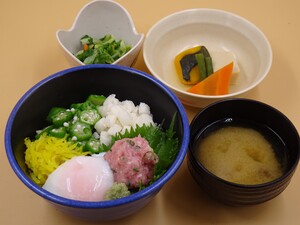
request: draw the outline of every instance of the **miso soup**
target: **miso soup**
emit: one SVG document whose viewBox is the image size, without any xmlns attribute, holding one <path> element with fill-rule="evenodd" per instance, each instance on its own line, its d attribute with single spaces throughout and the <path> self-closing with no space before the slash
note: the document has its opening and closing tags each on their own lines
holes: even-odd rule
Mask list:
<svg viewBox="0 0 300 225">
<path fill-rule="evenodd" d="M 244 121 L 239 121 L 231 119 L 228 119 L 214 124 L 203 131 L 197 143 L 197 149 L 195 153 L 197 158 L 208 171 L 223 179 L 237 184 L 252 185 L 266 183 L 278 178 L 284 173 L 284 151 L 285 145 L 276 134 L 266 127 L 251 124 L 251 125 Z"/>
</svg>

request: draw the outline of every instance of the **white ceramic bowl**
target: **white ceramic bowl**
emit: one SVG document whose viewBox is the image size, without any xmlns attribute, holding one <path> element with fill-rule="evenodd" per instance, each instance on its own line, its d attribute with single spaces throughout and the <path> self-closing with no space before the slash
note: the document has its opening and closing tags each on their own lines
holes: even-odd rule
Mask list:
<svg viewBox="0 0 300 225">
<path fill-rule="evenodd" d="M 85 64 L 78 59 L 73 55 L 82 49 L 80 40 L 85 34 L 95 38 L 100 38 L 107 34 L 113 34 L 117 39 L 122 40 L 127 44 L 132 46 L 131 50 L 114 62 L 113 64 L 128 66 L 132 65 L 137 57 L 141 49 L 144 37 L 144 34 L 137 32 L 132 19 L 130 15 L 126 9 L 118 3 L 108 0 L 97 0 L 89 3 L 82 8 L 78 14 L 72 26 L 69 30 L 65 30 L 61 29 L 56 32 L 57 39 L 71 65 L 76 66 Z"/>
<path fill-rule="evenodd" d="M 272 63 L 272 49 L 265 35 L 253 24 L 240 16 L 222 10 L 198 8 L 182 11 L 175 13 L 164 18 L 157 22 L 148 32 L 144 40 L 143 55 L 146 65 L 151 73 L 169 87 L 179 98 L 184 104 L 196 107 L 204 107 L 209 104 L 218 100 L 222 99 L 235 97 L 244 94 L 255 87 L 265 78 L 269 71 Z M 195 45 L 203 45 L 210 49 L 218 51 L 231 51 L 235 56 L 240 72 L 234 86 L 230 85 L 229 94 L 216 96 L 202 95 L 193 94 L 186 91 L 188 87 L 180 83 L 175 70 L 174 61 L 175 56 L 180 52 Z"/>
</svg>

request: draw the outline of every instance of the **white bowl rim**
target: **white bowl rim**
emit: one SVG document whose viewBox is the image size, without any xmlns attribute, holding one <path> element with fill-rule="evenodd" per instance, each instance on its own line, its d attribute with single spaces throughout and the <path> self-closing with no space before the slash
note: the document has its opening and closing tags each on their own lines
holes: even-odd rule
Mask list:
<svg viewBox="0 0 300 225">
<path fill-rule="evenodd" d="M 129 21 L 130 22 L 132 31 L 135 36 L 139 36 L 139 40 L 128 52 L 112 63 L 112 64 L 116 64 L 124 58 L 129 54 L 134 51 L 137 47 L 141 45 L 144 39 L 145 35 L 142 33 L 138 33 L 136 29 L 135 25 L 131 16 L 127 9 L 122 6 L 121 4 L 116 2 L 112 0 L 94 0 L 90 2 L 83 6 L 77 14 L 73 22 L 72 26 L 68 29 L 58 29 L 56 32 L 56 37 L 60 45 L 70 57 L 74 59 L 75 61 L 81 65 L 86 65 L 81 61 L 74 56 L 64 45 L 61 41 L 60 38 L 59 34 L 62 32 L 69 32 L 73 31 L 76 27 L 77 22 L 79 19 L 82 13 L 91 5 L 100 3 L 104 2 L 108 2 L 114 5 L 124 12 L 127 16 Z"/>
<path fill-rule="evenodd" d="M 143 51 L 143 57 L 146 65 L 150 72 L 154 76 L 170 88 L 175 91 L 182 95 L 186 95 L 195 98 L 217 99 L 224 98 L 228 98 L 240 95 L 252 89 L 258 85 L 267 75 L 271 68 L 273 59 L 273 54 L 271 44 L 266 36 L 256 25 L 245 18 L 231 12 L 219 9 L 209 8 L 195 8 L 189 9 L 179 11 L 171 14 L 157 21 L 148 31 L 145 38 L 143 46 L 147 45 L 148 38 L 155 29 L 162 23 L 175 17 L 188 13 L 208 12 L 227 15 L 231 17 L 241 21 L 249 26 L 254 30 L 261 36 L 264 41 L 269 54 L 269 62 L 266 66 L 264 74 L 257 79 L 253 84 L 242 90 L 235 92 L 223 95 L 205 95 L 190 93 L 186 91 L 181 90 L 171 85 L 154 72 L 147 59 L 146 55 L 146 51 Z"/>
</svg>

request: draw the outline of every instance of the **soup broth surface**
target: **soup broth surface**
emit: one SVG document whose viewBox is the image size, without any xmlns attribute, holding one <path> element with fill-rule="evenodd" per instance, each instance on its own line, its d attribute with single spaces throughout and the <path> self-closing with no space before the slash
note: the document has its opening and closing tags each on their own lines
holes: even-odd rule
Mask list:
<svg viewBox="0 0 300 225">
<path fill-rule="evenodd" d="M 272 142 L 271 143 L 272 138 L 266 138 L 259 130 L 249 126 L 240 126 L 236 124 L 229 123 L 225 123 L 220 126 L 220 124 L 213 126 L 204 133 L 198 141 L 197 149 L 195 153 L 197 158 L 210 172 L 223 179 L 235 183 L 249 185 L 262 184 L 273 180 L 279 177 L 283 174 L 283 163 L 278 160 L 278 155 L 276 152 L 276 147 L 280 147 Z"/>
</svg>

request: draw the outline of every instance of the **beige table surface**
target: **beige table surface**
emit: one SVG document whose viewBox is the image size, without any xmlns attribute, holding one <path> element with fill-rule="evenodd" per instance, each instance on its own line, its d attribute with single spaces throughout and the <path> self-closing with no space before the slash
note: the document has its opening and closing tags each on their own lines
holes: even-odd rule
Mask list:
<svg viewBox="0 0 300 225">
<path fill-rule="evenodd" d="M 3 138 L 6 122 L 10 112 L 17 101 L 32 85 L 51 74 L 70 67 L 61 50 L 56 40 L 55 33 L 58 28 L 70 28 L 77 13 L 89 0 L 51 0 L 47 1 L 35 0 L 18 1 L 0 0 L 0 100 L 1 137 L 0 166 L 0 224 L 5 225 L 67 225 L 71 224 L 76 225 L 89 224 L 88 222 L 75 220 L 59 212 L 21 183 L 11 169 L 6 158 Z M 289 117 L 300 132 L 300 105 L 299 101 L 300 93 L 300 1 L 296 0 L 191 0 L 118 0 L 131 14 L 138 31 L 146 33 L 155 22 L 171 13 L 185 9 L 194 8 L 215 8 L 230 11 L 246 18 L 258 26 L 268 37 L 273 49 L 273 63 L 270 73 L 262 83 L 250 93 L 249 98 L 260 100 L 277 108 Z M 222 224 L 226 225 L 239 224 L 270 224 L 274 225 L 290 224 L 300 224 L 299 218 L 300 210 L 300 172 L 298 168 L 290 185 L 281 195 L 269 202 L 256 206 L 244 208 L 234 208 L 222 205 L 208 198 L 197 186 L 191 177 L 184 162 L 175 176 L 167 184 L 149 205 L 136 214 L 122 220 L 98 224 L 162 224 L 169 225 L 183 224 L 187 225 L 200 224 Z M 143 60 L 142 53 L 133 67 L 148 72 Z M 189 118 L 193 118 L 198 109 L 186 108 Z"/>
</svg>

